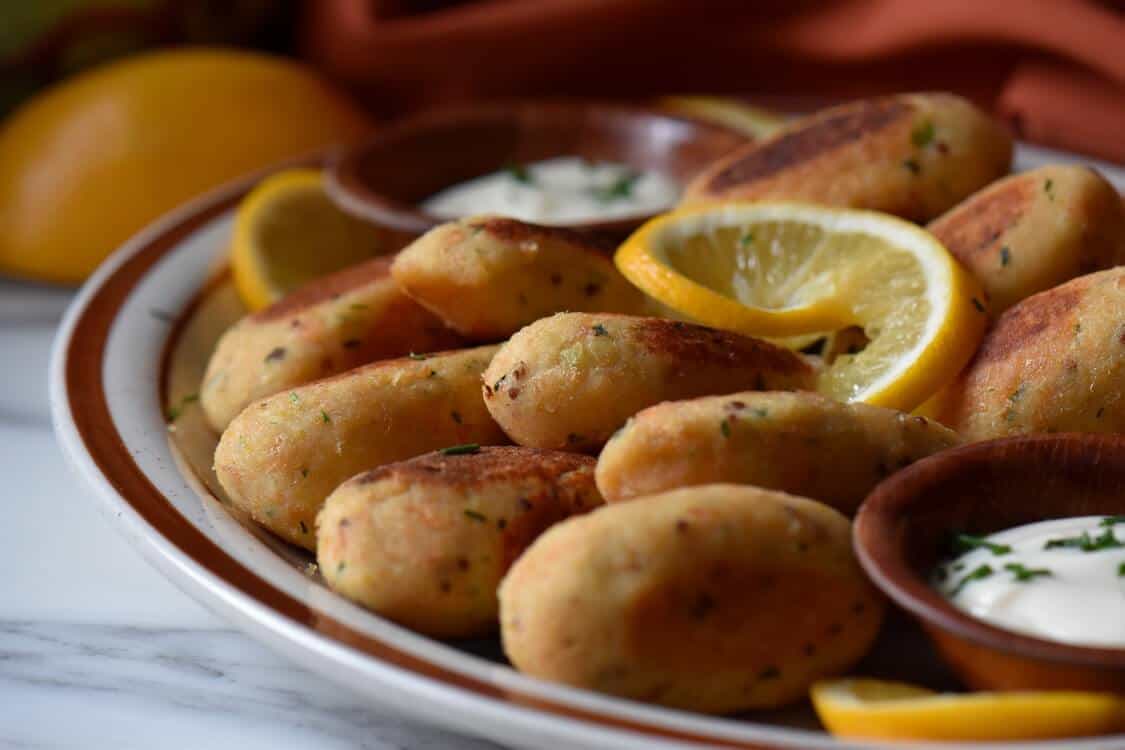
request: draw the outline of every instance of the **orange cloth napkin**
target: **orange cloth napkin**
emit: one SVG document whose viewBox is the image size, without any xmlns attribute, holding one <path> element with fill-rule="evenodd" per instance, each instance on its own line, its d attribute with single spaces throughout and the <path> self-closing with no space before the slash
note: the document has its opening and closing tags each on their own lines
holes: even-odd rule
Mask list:
<svg viewBox="0 0 1125 750">
<path fill-rule="evenodd" d="M 1007 119 L 1025 138 L 1125 163 L 1125 20 L 1121 3 L 1086 0 L 759 0 L 306 0 L 300 25 L 304 55 L 361 93 L 376 111 L 390 116 L 433 105 L 473 99 L 531 95 L 577 95 L 631 97 L 668 93 L 727 93 L 767 101 L 772 97 L 802 95 L 804 104 L 893 91 L 947 89 L 963 93 Z"/>
</svg>

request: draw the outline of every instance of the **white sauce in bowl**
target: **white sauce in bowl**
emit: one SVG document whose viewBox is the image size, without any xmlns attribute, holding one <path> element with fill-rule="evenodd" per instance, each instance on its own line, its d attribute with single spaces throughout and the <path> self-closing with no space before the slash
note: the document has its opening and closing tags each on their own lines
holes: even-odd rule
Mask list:
<svg viewBox="0 0 1125 750">
<path fill-rule="evenodd" d="M 1125 647 L 1125 517 L 1088 516 L 1047 521 L 1020 526 L 980 538 L 960 535 L 961 547 L 968 550 L 952 561 L 943 563 L 934 570 L 933 583 L 954 605 L 985 621 L 1018 632 L 1074 645 Z"/>
<path fill-rule="evenodd" d="M 578 157 L 565 156 L 526 165 L 517 165 L 449 187 L 423 201 L 420 206 L 430 214 L 449 219 L 484 213 L 497 214 L 529 222 L 554 225 L 626 218 L 660 212 L 670 208 L 679 197 L 679 185 L 666 176 L 652 171 L 638 172 L 627 166 L 613 163 L 592 163 Z"/>
</svg>

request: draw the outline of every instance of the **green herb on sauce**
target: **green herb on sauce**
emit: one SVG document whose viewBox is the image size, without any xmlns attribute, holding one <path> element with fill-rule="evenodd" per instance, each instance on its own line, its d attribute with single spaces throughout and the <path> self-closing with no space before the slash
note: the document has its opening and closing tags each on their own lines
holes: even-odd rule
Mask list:
<svg viewBox="0 0 1125 750">
<path fill-rule="evenodd" d="M 596 336 L 609 336 L 607 329 L 601 324 L 596 324 L 591 328 Z"/>
<path fill-rule="evenodd" d="M 975 297 L 971 298 L 971 302 L 978 312 L 982 314 L 986 313 L 986 309 L 984 305 L 980 300 Z"/>
<path fill-rule="evenodd" d="M 1009 563 L 1004 566 L 1005 570 L 1012 572 L 1014 576 L 1014 581 L 1019 582 L 1025 582 L 1030 581 L 1037 577 L 1049 577 L 1054 574 L 1048 569 L 1044 568 L 1034 569 L 1030 569 L 1019 563 Z"/>
<path fill-rule="evenodd" d="M 464 511 L 464 515 L 468 518 L 475 521 L 484 523 L 488 521 L 486 516 L 474 510 L 466 508 Z"/>
<path fill-rule="evenodd" d="M 1125 523 L 1125 515 L 1114 515 L 1112 516 L 1107 516 L 1100 521 L 1099 526 L 1107 527 L 1111 527 L 1115 525 Z"/>
<path fill-rule="evenodd" d="M 448 447 L 438 450 L 443 455 L 457 455 L 474 454 L 480 452 L 480 445 L 475 443 L 467 443 Z"/>
<path fill-rule="evenodd" d="M 964 576 L 952 591 L 950 596 L 955 596 L 970 583 L 990 577 L 994 571 L 990 565 L 984 564 L 974 569 Z"/>
<path fill-rule="evenodd" d="M 914 128 L 911 134 L 911 140 L 914 146 L 918 148 L 923 148 L 931 143 L 935 136 L 935 126 L 931 120 L 926 120 L 917 124 Z"/>
<path fill-rule="evenodd" d="M 728 419 L 724 418 L 720 423 L 720 432 L 724 438 L 729 438 L 731 433 L 731 427 Z"/>
<path fill-rule="evenodd" d="M 1002 246 L 1000 250 L 1000 262 L 1001 266 L 1005 267 L 1009 265 L 1011 260 L 1011 254 L 1010 250 L 1008 246 Z"/>
<path fill-rule="evenodd" d="M 408 358 L 415 361 L 424 361 L 428 359 L 429 355 L 411 352 L 408 354 Z"/>
<path fill-rule="evenodd" d="M 327 412 L 322 409 L 320 413 L 323 423 L 327 424 L 331 423 L 331 419 Z"/>
<path fill-rule="evenodd" d="M 962 553 L 971 550 L 981 548 L 985 549 L 998 556 L 1011 553 L 1012 549 L 1010 545 L 993 543 L 982 537 L 963 533 L 958 533 L 954 535 L 953 545 L 957 553 Z"/>
<path fill-rule="evenodd" d="M 1044 184 L 1044 190 L 1050 200 L 1054 201 L 1053 186 L 1053 179 L 1047 179 Z"/>
<path fill-rule="evenodd" d="M 600 202 L 607 203 L 631 197 L 636 183 L 640 175 L 632 172 L 628 172 L 621 175 L 608 185 L 592 188 L 591 195 Z"/>
<path fill-rule="evenodd" d="M 754 234 L 752 231 L 748 231 L 743 234 L 739 237 L 738 243 L 739 247 L 744 249 L 748 247 L 754 240 Z"/>
<path fill-rule="evenodd" d="M 514 162 L 510 162 L 503 168 L 510 178 L 522 184 L 530 185 L 535 183 L 526 165 Z"/>
<path fill-rule="evenodd" d="M 1118 569 L 1118 577 L 1125 577 L 1125 560 L 1119 564 Z"/>
<path fill-rule="evenodd" d="M 299 395 L 295 392 L 289 392 L 289 399 L 294 405 L 299 404 L 300 400 Z"/>
<path fill-rule="evenodd" d="M 1078 549 L 1084 552 L 1093 552 L 1108 549 L 1125 547 L 1125 543 L 1117 539 L 1112 529 L 1107 527 L 1103 533 L 1096 537 L 1091 536 L 1087 531 L 1078 536 L 1047 540 L 1044 549 Z"/>
</svg>

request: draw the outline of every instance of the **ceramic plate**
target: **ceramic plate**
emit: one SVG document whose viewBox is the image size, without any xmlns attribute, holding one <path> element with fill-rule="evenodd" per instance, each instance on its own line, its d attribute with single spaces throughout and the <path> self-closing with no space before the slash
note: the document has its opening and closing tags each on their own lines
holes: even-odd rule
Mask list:
<svg viewBox="0 0 1125 750">
<path fill-rule="evenodd" d="M 222 269 L 235 204 L 256 179 L 246 179 L 185 206 L 137 236 L 105 263 L 84 287 L 67 314 L 56 341 L 51 370 L 51 399 L 56 433 L 68 459 L 95 492 L 109 518 L 147 558 L 180 587 L 215 612 L 299 664 L 367 697 L 371 702 L 432 723 L 517 746 L 540 748 L 841 748 L 866 746 L 839 742 L 822 732 L 808 708 L 716 718 L 654 707 L 542 682 L 520 675 L 506 664 L 495 640 L 442 643 L 407 631 L 332 594 L 319 580 L 308 556 L 244 522 L 223 500 L 209 468 L 216 437 L 205 428 L 197 405 L 184 397 L 196 392 L 206 360 L 221 330 L 243 313 Z M 925 681 L 939 686 L 946 678 L 911 624 L 895 617 L 862 672 Z M 1018 170 L 1049 162 L 1090 160 L 1024 146 L 1017 151 Z M 1108 738 L 1020 746 L 1106 748 Z M 1125 170 L 1095 163 L 1121 189 L 1125 189 Z M 170 428 L 165 415 L 165 405 L 184 408 Z"/>
</svg>

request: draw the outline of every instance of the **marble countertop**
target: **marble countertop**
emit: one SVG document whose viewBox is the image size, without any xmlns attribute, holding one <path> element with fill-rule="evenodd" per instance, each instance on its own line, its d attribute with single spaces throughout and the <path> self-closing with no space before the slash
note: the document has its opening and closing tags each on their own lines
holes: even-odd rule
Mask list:
<svg viewBox="0 0 1125 750">
<path fill-rule="evenodd" d="M 51 432 L 47 399 L 46 367 L 56 326 L 73 292 L 0 279 L 0 347 L 4 387 L 0 389 L 0 474 L 12 482 L 2 491 L 4 518 L 0 565 L 6 572 L 0 583 L 0 748 L 223 748 L 285 750 L 351 748 L 422 750 L 485 750 L 496 745 L 417 725 L 376 711 L 343 690 L 287 662 L 209 613 L 153 570 L 99 514 L 93 499 L 65 464 Z"/>
</svg>

